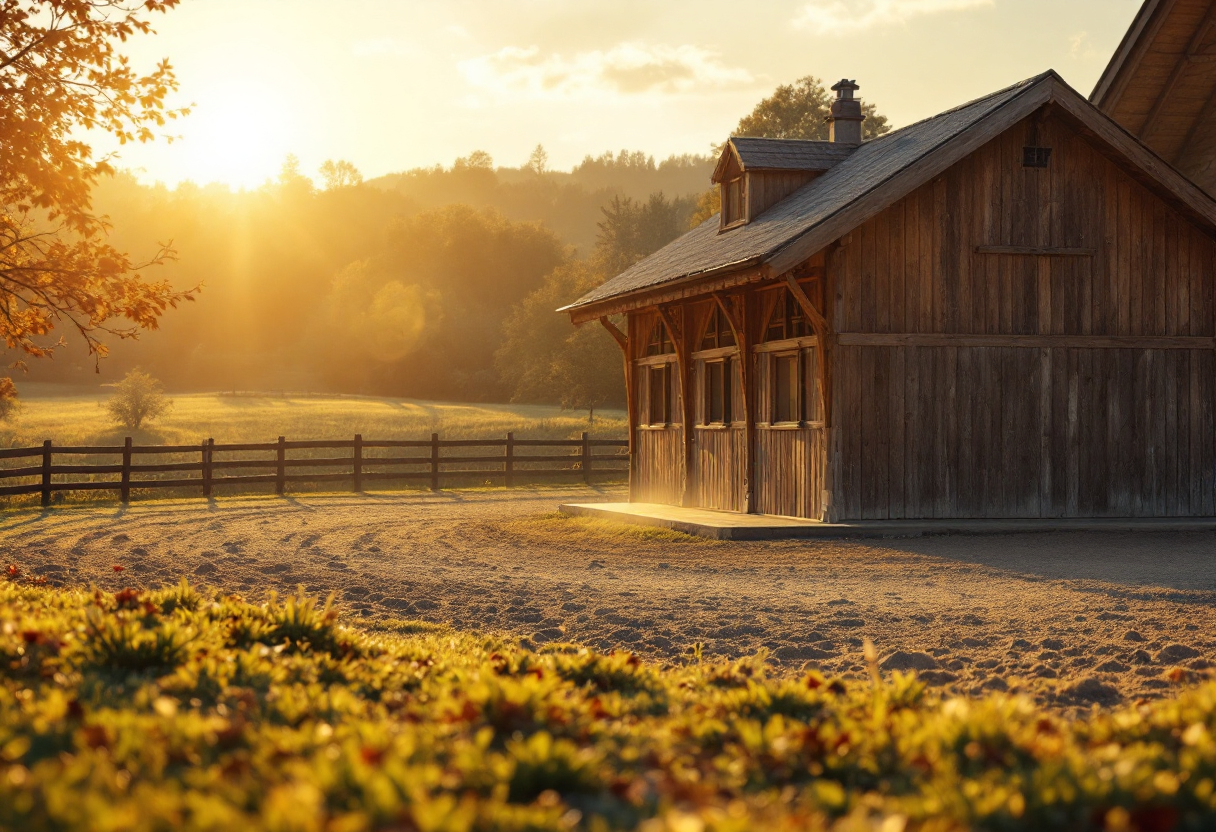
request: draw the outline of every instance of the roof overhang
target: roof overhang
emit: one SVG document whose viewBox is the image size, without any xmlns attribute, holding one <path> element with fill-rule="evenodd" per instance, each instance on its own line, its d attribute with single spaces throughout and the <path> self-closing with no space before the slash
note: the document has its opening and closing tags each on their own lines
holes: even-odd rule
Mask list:
<svg viewBox="0 0 1216 832">
<path fill-rule="evenodd" d="M 1113 99 L 1117 98 L 1128 78 L 1174 4 L 1174 0 L 1145 0 L 1088 99 L 1105 112 Z"/>
</svg>

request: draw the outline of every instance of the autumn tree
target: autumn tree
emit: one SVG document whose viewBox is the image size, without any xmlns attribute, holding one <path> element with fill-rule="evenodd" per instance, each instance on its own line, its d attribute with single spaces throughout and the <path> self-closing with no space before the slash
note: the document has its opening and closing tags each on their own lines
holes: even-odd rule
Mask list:
<svg viewBox="0 0 1216 832">
<path fill-rule="evenodd" d="M 135 338 L 141 330 L 154 329 L 161 314 L 194 295 L 142 277 L 143 269 L 165 262 L 172 252 L 164 245 L 142 264 L 107 243 L 108 221 L 91 211 L 91 192 L 96 182 L 114 172 L 112 155 L 97 157 L 84 136 L 106 134 L 119 144 L 152 141 L 168 122 L 186 111 L 167 109 L 167 98 L 178 86 L 170 64 L 163 60 L 147 73 L 136 71 L 121 48 L 132 36 L 150 34 L 152 17 L 178 6 L 179 0 L 0 0 L 0 337 L 10 349 L 34 357 L 49 356 L 60 342 L 48 340 L 59 325 L 76 331 L 97 360 L 107 353 L 101 337 Z"/>
<path fill-rule="evenodd" d="M 320 167 L 319 171 L 325 184 L 325 190 L 337 190 L 342 188 L 355 186 L 363 183 L 363 177 L 360 171 L 350 162 L 343 160 L 327 160 Z"/>
<path fill-rule="evenodd" d="M 741 119 L 734 135 L 741 136 L 786 139 L 825 140 L 829 138 L 829 119 L 832 96 L 821 80 L 812 76 L 806 76 L 790 84 L 778 86 L 774 92 L 756 105 L 752 112 Z M 874 104 L 867 102 L 862 107 L 865 118 L 863 125 L 863 140 L 873 139 L 890 131 L 888 118 L 878 113 Z"/>
</svg>

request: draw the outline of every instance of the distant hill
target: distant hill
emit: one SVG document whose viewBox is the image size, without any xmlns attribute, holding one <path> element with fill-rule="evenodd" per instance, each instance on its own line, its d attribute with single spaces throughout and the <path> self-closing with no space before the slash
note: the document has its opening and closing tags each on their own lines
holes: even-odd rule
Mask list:
<svg viewBox="0 0 1216 832">
<path fill-rule="evenodd" d="M 593 247 L 602 210 L 615 196 L 640 201 L 659 191 L 669 198 L 698 194 L 708 189 L 715 160 L 711 157 L 687 154 L 659 161 L 637 150 L 588 156 L 570 172 L 486 166 L 482 156 L 482 165 L 472 165 L 461 159 L 452 167 L 421 168 L 371 179 L 367 184 L 395 194 L 425 210 L 455 203 L 496 209 L 511 221 L 541 221 L 564 241 L 585 254 Z"/>
</svg>

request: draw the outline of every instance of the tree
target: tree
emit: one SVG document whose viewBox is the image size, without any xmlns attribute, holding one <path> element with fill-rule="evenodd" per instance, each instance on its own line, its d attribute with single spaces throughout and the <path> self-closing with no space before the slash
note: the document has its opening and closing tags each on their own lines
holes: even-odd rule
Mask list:
<svg viewBox="0 0 1216 832">
<path fill-rule="evenodd" d="M 0 0 L 0 199 L 0 337 L 9 348 L 33 357 L 49 356 L 58 344 L 46 339 L 63 322 L 81 335 L 95 361 L 106 355 L 102 334 L 127 339 L 155 326 L 165 310 L 194 297 L 193 291 L 177 291 L 165 281 L 145 281 L 140 271 L 170 259 L 173 251 L 163 244 L 153 256 L 140 264 L 107 243 L 108 221 L 91 213 L 91 190 L 98 180 L 113 173 L 113 155 L 94 159 L 92 148 L 81 136 L 88 132 L 108 134 L 120 143 L 153 141 L 159 128 L 188 110 L 167 110 L 165 102 L 178 85 L 170 64 L 163 60 L 148 74 L 137 73 L 119 47 L 134 35 L 151 33 L 150 18 L 178 5 L 179 0 Z"/>
<path fill-rule="evenodd" d="M 538 175 L 544 174 L 548 168 L 548 155 L 542 144 L 538 144 L 531 154 L 527 162 L 525 163 L 524 168 Z"/>
<path fill-rule="evenodd" d="M 328 160 L 321 165 L 319 171 L 325 183 L 325 190 L 333 190 L 360 185 L 363 181 L 363 177 L 359 170 L 350 162 L 343 160 L 336 161 Z"/>
<path fill-rule="evenodd" d="M 593 417 L 595 407 L 624 402 L 620 349 L 600 325 L 588 324 L 574 330 L 564 315 L 555 314 L 555 309 L 574 300 L 602 282 L 602 275 L 587 261 L 571 261 L 561 265 L 547 275 L 543 284 L 514 307 L 504 323 L 502 343 L 495 356 L 495 364 L 501 378 L 512 392 L 512 400 L 524 402 L 559 402 L 566 408 L 588 409 Z"/>
<path fill-rule="evenodd" d="M 753 137 L 819 140 L 827 140 L 829 136 L 829 118 L 832 96 L 821 80 L 807 75 L 791 84 L 778 86 L 774 93 L 757 104 L 751 113 L 743 117 L 739 122 L 735 135 Z M 863 140 L 873 139 L 890 131 L 888 119 L 877 112 L 875 105 L 863 102 Z"/>
<path fill-rule="evenodd" d="M 284 159 L 280 169 L 277 182 L 280 192 L 295 195 L 307 195 L 312 193 L 314 188 L 312 180 L 303 173 L 299 159 L 294 153 L 289 153 Z"/>
<path fill-rule="evenodd" d="M 687 228 L 694 207 L 693 198 L 687 197 L 668 200 L 661 192 L 653 194 L 644 202 L 636 202 L 630 198 L 614 197 L 610 204 L 601 209 L 604 218 L 599 222 L 595 258 L 606 276 L 618 274 L 681 235 Z"/>
<path fill-rule="evenodd" d="M 6 422 L 14 416 L 20 407 L 20 402 L 16 388 L 11 378 L 0 378 L 0 422 Z"/>
<path fill-rule="evenodd" d="M 128 430 L 139 430 L 145 422 L 154 420 L 165 414 L 173 404 L 164 394 L 160 382 L 141 370 L 137 368 L 128 372 L 122 380 L 114 385 L 115 396 L 107 402 L 107 408 L 114 420 Z"/>
<path fill-rule="evenodd" d="M 475 150 L 466 157 L 460 157 L 455 160 L 453 167 L 454 170 L 485 170 L 492 171 L 494 166 L 493 158 L 488 152 L 481 150 Z"/>
</svg>

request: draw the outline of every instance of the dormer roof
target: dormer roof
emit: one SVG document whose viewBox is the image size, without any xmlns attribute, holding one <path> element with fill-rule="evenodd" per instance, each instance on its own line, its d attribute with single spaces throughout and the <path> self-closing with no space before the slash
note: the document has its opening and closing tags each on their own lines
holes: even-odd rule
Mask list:
<svg viewBox="0 0 1216 832">
<path fill-rule="evenodd" d="M 733 157 L 742 171 L 782 170 L 789 171 L 826 172 L 857 150 L 857 146 L 840 144 L 827 141 L 741 137 L 731 137 L 724 148 L 711 181 L 716 184 L 722 181 Z"/>
</svg>

